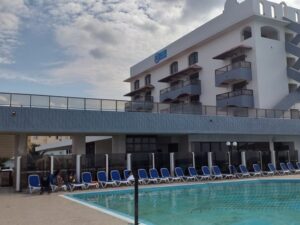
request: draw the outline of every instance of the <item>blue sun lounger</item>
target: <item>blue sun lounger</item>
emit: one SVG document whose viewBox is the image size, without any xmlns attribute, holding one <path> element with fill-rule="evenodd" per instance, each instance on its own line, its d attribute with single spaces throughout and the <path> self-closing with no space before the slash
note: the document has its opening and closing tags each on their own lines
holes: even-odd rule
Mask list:
<svg viewBox="0 0 300 225">
<path fill-rule="evenodd" d="M 216 178 L 212 175 L 210 170 L 208 166 L 202 166 L 201 171 L 202 169 L 203 176 L 204 178 L 209 179 L 214 179 Z"/>
<path fill-rule="evenodd" d="M 97 179 L 99 184 L 104 188 L 108 186 L 109 185 L 113 187 L 118 185 L 117 184 L 115 181 L 109 181 L 105 171 L 98 171 L 97 174 Z"/>
<path fill-rule="evenodd" d="M 98 182 L 94 182 L 92 179 L 92 177 L 91 172 L 83 172 L 82 175 L 82 183 L 84 183 L 87 189 L 88 188 L 95 187 L 95 188 L 99 188 L 99 186 Z"/>
<path fill-rule="evenodd" d="M 261 176 L 270 175 L 274 175 L 274 173 L 270 171 L 262 171 L 262 170 L 259 164 L 253 164 L 253 167 L 254 171 L 253 176 Z"/>
<path fill-rule="evenodd" d="M 196 168 L 192 167 L 188 167 L 189 174 L 190 176 L 195 178 L 195 180 L 200 180 L 204 179 L 204 177 L 198 174 Z"/>
<path fill-rule="evenodd" d="M 280 163 L 280 167 L 283 174 L 287 174 L 287 175 L 291 174 L 291 172 L 287 167 L 285 163 Z"/>
<path fill-rule="evenodd" d="M 282 172 L 277 170 L 276 169 L 274 165 L 275 164 L 270 163 L 269 162 L 268 167 L 271 173 L 273 173 L 273 175 L 282 175 Z"/>
<path fill-rule="evenodd" d="M 148 174 L 147 173 L 146 169 L 138 169 L 139 183 L 144 184 L 149 184 L 150 182 L 154 183 L 158 183 L 159 182 L 158 179 L 154 178 L 149 178 Z"/>
<path fill-rule="evenodd" d="M 40 178 L 37 174 L 32 174 L 34 175 L 29 175 L 28 178 L 28 189 L 30 194 L 31 192 L 31 194 L 36 191 L 40 192 L 41 191 L 41 187 Z"/>
<path fill-rule="evenodd" d="M 162 182 L 167 182 L 165 183 L 169 182 L 169 179 L 167 178 L 160 177 L 158 172 L 156 168 L 153 168 L 149 169 L 149 172 L 150 178 L 155 179 L 157 179 L 159 183 Z"/>
<path fill-rule="evenodd" d="M 52 173 L 49 178 L 50 184 L 50 185 L 52 192 L 55 192 L 60 190 L 67 191 L 68 187 L 67 189 L 67 185 L 65 185 L 65 184 L 59 187 L 56 183 L 55 185 L 54 179 L 54 175 Z"/>
<path fill-rule="evenodd" d="M 185 175 L 181 167 L 176 167 L 175 170 L 175 174 L 177 178 L 178 176 L 181 180 L 182 181 L 196 181 L 195 177 L 191 176 L 185 176 Z"/>
<path fill-rule="evenodd" d="M 120 174 L 119 170 L 112 170 L 111 173 L 111 178 L 113 182 L 115 182 L 116 185 L 119 186 L 123 184 L 128 185 L 130 185 L 130 182 L 126 179 L 127 180 L 122 180 Z"/>
<path fill-rule="evenodd" d="M 180 178 L 176 177 L 172 177 L 170 174 L 168 169 L 166 168 L 161 168 L 160 171 L 161 173 L 161 177 L 166 178 L 170 179 L 168 180 L 172 182 L 175 181 L 180 181 Z"/>
<path fill-rule="evenodd" d="M 241 165 L 243 164 L 239 165 L 239 167 L 242 177 L 250 177 L 251 175 L 248 171 L 248 170 L 245 165 Z"/>
<path fill-rule="evenodd" d="M 212 169 L 214 176 L 216 179 L 223 179 L 223 178 L 227 179 L 227 178 L 229 179 L 235 177 L 231 174 L 222 174 L 221 170 L 220 170 L 219 166 L 213 166 Z"/>
<path fill-rule="evenodd" d="M 239 178 L 243 175 L 240 173 L 239 174 L 235 166 L 234 165 L 230 165 L 228 166 L 229 172 L 230 174 L 234 176 L 232 177 Z"/>
<path fill-rule="evenodd" d="M 292 163 L 290 162 L 288 162 L 287 165 L 288 168 L 291 172 L 296 173 L 300 173 L 300 169 L 296 169 Z"/>
</svg>

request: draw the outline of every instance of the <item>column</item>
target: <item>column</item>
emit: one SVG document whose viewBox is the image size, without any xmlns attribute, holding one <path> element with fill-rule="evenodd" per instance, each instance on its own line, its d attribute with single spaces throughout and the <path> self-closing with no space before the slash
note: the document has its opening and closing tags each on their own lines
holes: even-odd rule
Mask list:
<svg viewBox="0 0 300 225">
<path fill-rule="evenodd" d="M 107 154 L 105 154 L 106 164 L 106 176 L 109 177 L 109 155 Z"/>
<path fill-rule="evenodd" d="M 86 153 L 86 139 L 85 135 L 76 135 L 72 136 L 72 154 L 81 155 L 85 155 Z"/>
<path fill-rule="evenodd" d="M 76 177 L 78 182 L 80 182 L 81 178 L 80 180 L 81 176 L 81 155 L 76 155 Z"/>
<path fill-rule="evenodd" d="M 213 152 L 208 152 L 208 167 L 211 169 L 213 166 L 212 153 Z"/>
<path fill-rule="evenodd" d="M 192 153 L 192 163 L 194 168 L 196 168 L 195 155 L 195 153 L 194 152 L 190 152 Z"/>
<path fill-rule="evenodd" d="M 276 169 L 276 156 L 275 152 L 274 143 L 275 142 L 271 141 L 269 143 L 271 155 L 271 162 L 274 166 Z"/>
<path fill-rule="evenodd" d="M 246 168 L 247 167 L 246 158 L 246 153 L 247 152 L 243 151 L 241 153 L 241 160 L 242 166 L 243 164 Z"/>
<path fill-rule="evenodd" d="M 175 165 L 174 154 L 175 153 L 170 153 L 170 170 L 171 176 L 174 176 Z"/>
<path fill-rule="evenodd" d="M 131 157 L 131 155 L 129 152 L 127 155 L 127 170 L 130 170 L 131 172 L 132 168 Z"/>
<path fill-rule="evenodd" d="M 152 168 L 155 169 L 156 168 L 155 161 L 155 153 L 151 153 L 152 159 Z"/>
<path fill-rule="evenodd" d="M 15 168 L 14 172 L 15 182 L 15 190 L 17 191 L 21 191 L 21 157 L 27 154 L 27 135 L 25 134 L 19 134 L 15 136 Z"/>
</svg>

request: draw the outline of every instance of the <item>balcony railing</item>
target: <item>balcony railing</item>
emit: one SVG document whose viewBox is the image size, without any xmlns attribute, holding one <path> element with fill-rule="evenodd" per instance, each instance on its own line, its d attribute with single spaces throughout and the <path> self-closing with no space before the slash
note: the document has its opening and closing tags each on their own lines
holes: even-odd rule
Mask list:
<svg viewBox="0 0 300 225">
<path fill-rule="evenodd" d="M 131 101 L 102 99 L 84 98 L 38 95 L 6 93 L 0 93 L 0 107 L 13 107 L 36 108 L 56 109 L 73 110 L 99 111 L 122 112 L 128 112 L 126 108 L 126 103 L 136 103 Z M 189 114 L 211 116 L 230 116 L 237 117 L 260 118 L 292 119 L 300 119 L 300 114 L 298 110 L 278 110 L 268 109 L 240 108 L 236 107 L 234 108 L 226 107 L 206 106 L 199 103 L 181 104 L 159 103 L 145 102 L 145 105 L 150 104 L 152 109 L 147 112 L 162 114 L 166 113 L 173 114 Z M 253 94 L 252 90 L 242 90 L 242 93 Z M 142 110 L 133 110 L 129 112 L 145 112 Z M 221 94 L 228 96 L 236 96 L 233 94 Z M 142 103 L 144 102 L 137 102 Z"/>
<path fill-rule="evenodd" d="M 238 96 L 246 95 L 247 96 L 253 96 L 253 90 L 243 89 L 239 90 L 233 91 L 232 92 L 228 92 L 223 94 L 217 95 L 217 100 L 221 100 L 230 98 Z"/>
<path fill-rule="evenodd" d="M 153 96 L 142 96 L 144 97 L 140 97 L 138 98 L 133 100 L 133 102 L 153 102 L 154 98 L 153 100 Z"/>
<path fill-rule="evenodd" d="M 241 62 L 237 62 L 223 67 L 216 70 L 215 69 L 215 74 L 217 75 L 221 75 L 225 73 L 234 70 L 232 69 L 242 68 L 246 68 L 251 69 L 251 64 L 250 62 L 242 61 Z"/>
<path fill-rule="evenodd" d="M 201 81 L 197 79 L 191 79 L 193 80 L 189 80 L 183 81 L 176 85 L 166 88 L 161 90 L 160 93 L 161 95 L 167 93 L 171 91 L 173 91 L 177 90 L 186 86 L 193 85 L 201 85 Z"/>
</svg>

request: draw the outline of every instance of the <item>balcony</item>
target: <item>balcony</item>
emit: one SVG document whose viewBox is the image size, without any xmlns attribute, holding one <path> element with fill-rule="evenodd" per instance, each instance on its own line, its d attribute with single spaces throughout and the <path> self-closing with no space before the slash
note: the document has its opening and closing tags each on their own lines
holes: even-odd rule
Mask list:
<svg viewBox="0 0 300 225">
<path fill-rule="evenodd" d="M 128 112 L 151 112 L 154 107 L 153 98 L 153 96 L 144 96 L 146 97 L 141 97 L 138 99 L 133 100 L 135 101 L 127 102 L 125 105 L 125 111 Z"/>
<path fill-rule="evenodd" d="M 243 62 L 239 62 L 232 64 L 226 66 L 216 70 L 215 73 L 215 85 L 218 87 L 231 84 L 234 83 L 244 81 L 251 81 L 252 79 L 251 63 L 249 62 L 241 61 Z"/>
<path fill-rule="evenodd" d="M 181 114 L 196 114 L 201 115 L 202 113 L 202 104 L 200 103 L 180 103 L 178 104 L 170 104 L 170 113 Z"/>
<path fill-rule="evenodd" d="M 239 107 L 253 108 L 254 107 L 254 103 L 253 90 L 243 89 L 239 90 L 238 90 L 222 94 L 216 96 L 217 103 L 217 107 L 226 107 L 230 106 Z"/>
<path fill-rule="evenodd" d="M 180 82 L 179 84 L 162 90 L 160 92 L 160 101 L 163 102 L 167 101 L 168 100 L 173 100 L 181 96 L 188 95 L 200 95 L 201 93 L 201 81 L 197 79 L 192 79 L 194 80 L 189 80 Z"/>
</svg>

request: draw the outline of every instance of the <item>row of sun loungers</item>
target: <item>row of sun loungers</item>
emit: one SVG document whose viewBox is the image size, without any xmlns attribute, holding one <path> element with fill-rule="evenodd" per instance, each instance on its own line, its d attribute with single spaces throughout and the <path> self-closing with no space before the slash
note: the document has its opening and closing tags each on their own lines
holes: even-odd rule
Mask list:
<svg viewBox="0 0 300 225">
<path fill-rule="evenodd" d="M 223 174 L 218 166 L 213 166 L 211 169 L 207 166 L 201 166 L 202 175 L 198 174 L 197 170 L 193 167 L 188 167 L 188 175 L 186 175 L 181 167 L 176 167 L 174 171 L 176 176 L 171 176 L 169 170 L 166 168 L 161 168 L 159 173 L 157 169 L 153 168 L 149 170 L 149 177 L 146 169 L 138 169 L 138 180 L 139 184 L 159 183 L 166 182 L 164 183 L 176 182 L 195 181 L 210 180 L 221 179 L 244 178 L 256 176 L 265 176 L 282 175 L 296 173 L 300 173 L 300 163 L 296 163 L 297 170 L 292 163 L 280 163 L 281 170 L 276 170 L 275 166 L 271 163 L 268 164 L 269 171 L 262 171 L 262 170 L 259 164 L 253 164 L 253 172 L 249 172 L 245 165 L 239 165 L 239 173 L 234 165 L 229 165 L 229 174 Z M 83 172 L 81 178 L 82 182 L 68 184 L 72 190 L 79 188 L 83 189 L 103 187 L 104 188 L 109 186 L 114 187 L 122 185 L 132 185 L 135 181 L 129 179 L 130 174 L 130 170 L 124 170 L 123 173 L 124 179 L 122 179 L 119 170 L 112 170 L 110 173 L 111 180 L 109 180 L 105 171 L 97 171 L 97 181 L 93 181 L 91 172 Z M 40 191 L 41 187 L 40 179 L 38 175 L 30 175 L 28 178 L 29 192 Z M 60 189 L 67 191 L 67 184 L 60 187 L 53 184 L 50 177 L 50 184 L 52 191 L 56 191 Z"/>
</svg>

